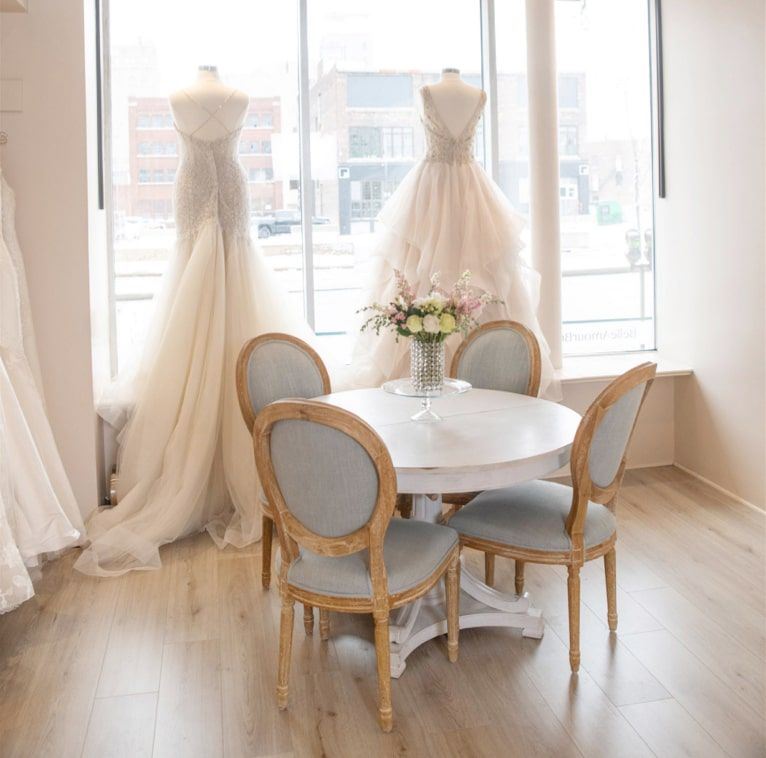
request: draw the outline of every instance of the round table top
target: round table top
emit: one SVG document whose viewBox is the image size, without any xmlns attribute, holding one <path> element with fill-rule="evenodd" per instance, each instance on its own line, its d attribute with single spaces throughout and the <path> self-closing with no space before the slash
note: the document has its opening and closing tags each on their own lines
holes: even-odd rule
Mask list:
<svg viewBox="0 0 766 758">
<path fill-rule="evenodd" d="M 494 489 L 548 475 L 568 464 L 571 445 L 581 417 L 575 411 L 553 402 L 518 394 L 480 389 L 433 399 L 433 408 L 442 418 L 441 422 L 425 424 L 412 421 L 409 417 L 420 408 L 420 400 L 394 395 L 377 388 L 337 392 L 315 399 L 348 410 L 359 416 L 374 428 L 388 448 L 395 468 L 400 492 L 426 494 Z"/>
</svg>

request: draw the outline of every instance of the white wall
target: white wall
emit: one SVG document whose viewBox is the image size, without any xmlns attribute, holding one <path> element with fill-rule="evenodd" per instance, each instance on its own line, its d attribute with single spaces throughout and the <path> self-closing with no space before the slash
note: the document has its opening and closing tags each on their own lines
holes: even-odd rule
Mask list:
<svg viewBox="0 0 766 758">
<path fill-rule="evenodd" d="M 3 14 L 0 18 L 0 76 L 23 79 L 23 112 L 2 114 L 2 127 L 8 134 L 8 144 L 2 148 L 2 169 L 17 195 L 17 229 L 25 258 L 50 420 L 62 457 L 83 515 L 91 511 L 98 503 L 97 470 L 98 450 L 92 388 L 88 242 L 88 211 L 83 0 L 33 0 L 27 14 Z"/>
<path fill-rule="evenodd" d="M 674 383 L 686 380 L 681 377 L 660 377 L 655 380 L 643 406 L 633 435 L 627 457 L 627 465 L 632 468 L 652 466 L 669 465 L 674 462 Z M 563 384 L 563 404 L 582 414 L 597 396 L 607 385 L 608 381 L 598 382 L 589 381 Z M 635 360 L 636 365 L 645 359 L 639 356 Z"/>
<path fill-rule="evenodd" d="M 763 506 L 766 496 L 764 473 L 766 467 L 765 424 L 764 316 L 764 0 L 663 0 L 667 199 L 657 201 L 656 233 L 658 257 L 658 347 L 664 353 L 692 365 L 695 375 L 675 382 L 675 461 L 753 504 Z"/>
</svg>

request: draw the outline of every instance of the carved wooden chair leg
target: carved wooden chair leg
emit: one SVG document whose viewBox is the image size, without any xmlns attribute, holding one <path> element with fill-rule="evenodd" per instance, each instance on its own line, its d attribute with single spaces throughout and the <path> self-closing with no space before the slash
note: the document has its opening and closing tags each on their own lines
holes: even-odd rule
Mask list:
<svg viewBox="0 0 766 758">
<path fill-rule="evenodd" d="M 614 548 L 604 555 L 604 560 L 606 583 L 608 624 L 610 631 L 617 631 L 618 620 L 616 592 L 616 552 Z"/>
<path fill-rule="evenodd" d="M 303 616 L 305 632 L 307 636 L 313 635 L 314 623 L 314 616 L 313 607 L 309 605 L 304 605 L 304 612 Z"/>
<path fill-rule="evenodd" d="M 524 592 L 525 572 L 525 565 L 523 561 L 517 559 L 515 562 L 515 590 L 517 595 L 521 596 Z"/>
<path fill-rule="evenodd" d="M 579 643 L 580 633 L 580 580 L 579 573 L 580 569 L 579 565 L 570 565 L 568 567 L 568 577 L 567 581 L 568 597 L 569 625 L 569 637 L 570 641 L 569 650 L 570 665 L 572 673 L 577 673 L 580 665 L 580 647 Z"/>
<path fill-rule="evenodd" d="M 320 639 L 324 641 L 328 640 L 330 635 L 330 620 L 329 611 L 326 609 L 320 608 L 319 613 L 319 619 Z"/>
<path fill-rule="evenodd" d="M 385 732 L 391 732 L 393 725 L 391 694 L 391 684 L 389 622 L 389 613 L 388 608 L 373 612 L 375 627 L 375 643 L 377 666 L 378 688 L 378 718 L 381 729 Z"/>
<path fill-rule="evenodd" d="M 459 640 L 459 595 L 460 591 L 459 586 L 460 563 L 458 554 L 449 566 L 445 575 L 448 634 L 448 658 L 450 662 L 455 662 L 458 660 Z"/>
<path fill-rule="evenodd" d="M 485 583 L 489 586 L 494 586 L 495 576 L 495 555 L 491 553 L 485 553 L 484 559 L 485 563 Z"/>
<path fill-rule="evenodd" d="M 263 515 L 262 520 L 262 585 L 264 589 L 269 589 L 271 580 L 272 546 L 273 540 L 274 522 L 269 516 Z"/>
<path fill-rule="evenodd" d="M 277 700 L 279 709 L 283 710 L 287 708 L 289 675 L 291 654 L 294 614 L 294 600 L 284 595 L 282 601 L 280 628 L 278 669 Z"/>
</svg>

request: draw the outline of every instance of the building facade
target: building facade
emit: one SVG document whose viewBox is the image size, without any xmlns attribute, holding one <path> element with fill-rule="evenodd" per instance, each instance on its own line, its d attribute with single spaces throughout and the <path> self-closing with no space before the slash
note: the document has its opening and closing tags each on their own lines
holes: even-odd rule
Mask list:
<svg viewBox="0 0 766 758">
<path fill-rule="evenodd" d="M 372 227 L 378 214 L 398 185 L 425 152 L 424 135 L 417 108 L 420 87 L 439 79 L 437 73 L 409 72 L 373 73 L 341 70 L 335 67 L 320 73 L 311 90 L 312 132 L 335 137 L 337 171 L 334 177 L 315 180 L 315 213 L 338 220 L 340 234 L 350 234 L 352 226 L 366 223 Z M 522 74 L 500 74 L 498 112 L 500 130 L 499 183 L 514 207 L 525 214 L 528 210 L 528 124 L 526 80 Z M 559 85 L 560 119 L 559 138 L 562 212 L 567 213 L 588 213 L 590 198 L 587 160 L 583 156 L 582 144 L 585 134 L 585 77 L 581 74 L 561 75 Z M 480 122 L 475 145 L 476 159 L 483 163 L 485 155 L 483 126 Z M 463 75 L 465 81 L 480 86 L 480 76 Z"/>
</svg>

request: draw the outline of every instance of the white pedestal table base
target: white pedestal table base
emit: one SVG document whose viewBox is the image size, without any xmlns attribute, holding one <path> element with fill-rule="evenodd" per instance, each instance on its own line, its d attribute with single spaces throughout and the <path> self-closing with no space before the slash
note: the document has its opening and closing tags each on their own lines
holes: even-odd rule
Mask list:
<svg viewBox="0 0 766 758">
<path fill-rule="evenodd" d="M 522 636 L 540 639 L 544 632 L 544 623 L 541 611 L 533 607 L 527 593 L 522 596 L 503 593 L 487 585 L 466 569 L 463 561 L 460 584 L 461 588 L 459 625 L 461 629 L 481 627 L 509 627 L 522 629 Z M 390 629 L 391 649 L 391 676 L 396 679 L 404 672 L 408 655 L 422 644 L 438 636 L 447 634 L 447 623 L 444 584 L 441 580 L 436 586 L 420 599 L 392 612 Z M 434 523 L 441 517 L 442 501 L 440 496 L 413 495 L 413 518 Z"/>
</svg>

